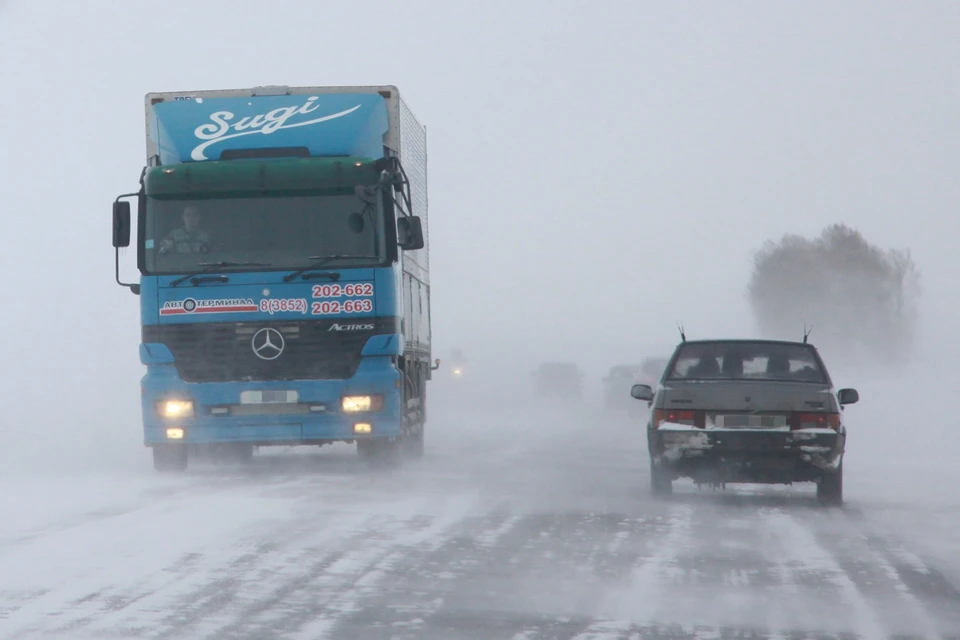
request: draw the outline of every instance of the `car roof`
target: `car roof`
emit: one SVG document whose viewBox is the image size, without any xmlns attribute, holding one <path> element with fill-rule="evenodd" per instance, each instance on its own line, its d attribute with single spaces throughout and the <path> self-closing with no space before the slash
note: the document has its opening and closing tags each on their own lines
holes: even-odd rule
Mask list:
<svg viewBox="0 0 960 640">
<path fill-rule="evenodd" d="M 814 345 L 808 342 L 783 340 L 742 338 L 740 339 L 714 339 L 686 340 L 678 344 L 678 348 L 683 345 L 698 344 L 773 344 L 814 348 Z"/>
</svg>

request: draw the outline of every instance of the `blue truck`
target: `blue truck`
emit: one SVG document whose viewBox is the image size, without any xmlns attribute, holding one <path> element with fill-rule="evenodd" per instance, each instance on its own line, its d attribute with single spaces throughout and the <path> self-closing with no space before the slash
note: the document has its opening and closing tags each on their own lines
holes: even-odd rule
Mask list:
<svg viewBox="0 0 960 640">
<path fill-rule="evenodd" d="M 359 456 L 371 462 L 397 464 L 401 458 L 423 455 L 427 384 L 439 362 L 431 359 L 426 133 L 394 86 L 307 87 L 270 86 L 247 89 L 151 93 L 146 95 L 146 162 L 137 192 L 117 196 L 112 210 L 117 282 L 139 296 L 142 331 L 139 357 L 146 370 L 141 382 L 143 433 L 157 471 L 184 471 L 189 461 L 216 452 L 248 461 L 257 447 L 356 443 Z M 129 246 L 134 235 L 139 282 L 123 282 L 120 276 L 120 250 Z M 135 225 L 130 213 L 136 200 Z"/>
</svg>

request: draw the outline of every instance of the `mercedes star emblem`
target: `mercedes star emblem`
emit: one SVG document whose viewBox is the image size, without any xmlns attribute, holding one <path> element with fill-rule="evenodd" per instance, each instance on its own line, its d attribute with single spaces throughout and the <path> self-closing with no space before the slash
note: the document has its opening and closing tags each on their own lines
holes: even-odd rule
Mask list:
<svg viewBox="0 0 960 640">
<path fill-rule="evenodd" d="M 251 341 L 252 350 L 256 356 L 264 360 L 274 360 L 282 354 L 285 344 L 283 336 L 277 329 L 271 328 L 262 328 L 255 333 Z"/>
</svg>

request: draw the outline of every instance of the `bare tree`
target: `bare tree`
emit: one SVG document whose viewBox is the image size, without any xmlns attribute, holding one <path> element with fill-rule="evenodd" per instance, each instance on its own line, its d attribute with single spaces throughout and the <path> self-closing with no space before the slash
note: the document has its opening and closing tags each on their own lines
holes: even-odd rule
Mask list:
<svg viewBox="0 0 960 640">
<path fill-rule="evenodd" d="M 788 234 L 776 242 L 768 241 L 754 255 L 754 267 L 749 287 L 749 295 L 754 314 L 762 333 L 771 337 L 788 338 L 800 335 L 804 324 L 816 326 L 816 344 L 860 362 L 903 363 L 911 353 L 917 322 L 920 290 L 918 270 L 908 250 L 880 248 L 872 245 L 857 231 L 842 224 L 835 224 L 823 230 L 819 237 L 810 239 Z"/>
</svg>

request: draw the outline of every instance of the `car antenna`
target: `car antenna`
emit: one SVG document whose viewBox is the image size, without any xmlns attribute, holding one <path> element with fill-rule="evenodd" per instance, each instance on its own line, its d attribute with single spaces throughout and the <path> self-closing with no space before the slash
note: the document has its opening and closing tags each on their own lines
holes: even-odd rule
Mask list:
<svg viewBox="0 0 960 640">
<path fill-rule="evenodd" d="M 686 342 L 686 338 L 685 333 L 682 322 L 678 322 L 677 326 L 681 336 L 682 342 Z"/>
<path fill-rule="evenodd" d="M 812 331 L 814 325 L 810 325 L 809 330 L 807 327 L 805 322 L 804 324 L 804 331 L 803 342 L 805 345 L 808 341 L 808 337 Z"/>
</svg>

